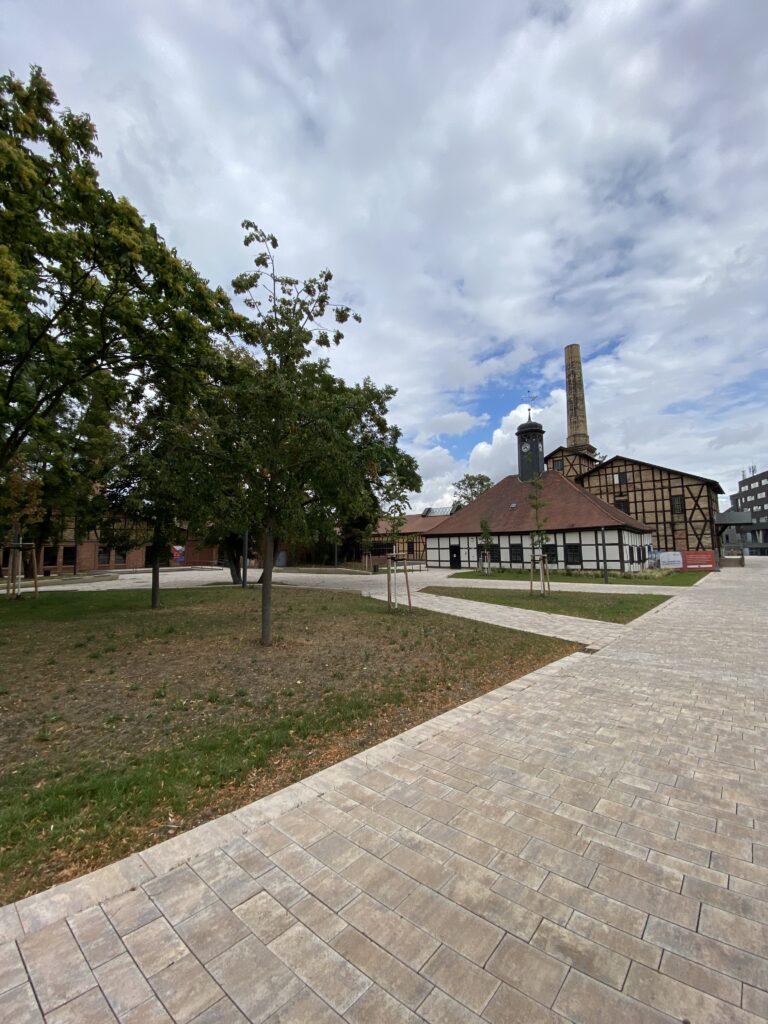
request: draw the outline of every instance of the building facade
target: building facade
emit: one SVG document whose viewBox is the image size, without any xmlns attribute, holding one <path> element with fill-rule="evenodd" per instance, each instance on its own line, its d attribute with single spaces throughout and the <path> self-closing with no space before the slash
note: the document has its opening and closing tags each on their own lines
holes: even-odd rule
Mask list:
<svg viewBox="0 0 768 1024">
<path fill-rule="evenodd" d="M 615 456 L 575 478 L 586 490 L 646 524 L 651 529 L 653 547 L 658 551 L 719 550 L 719 543 L 716 519 L 719 510 L 718 495 L 724 492 L 716 481 L 623 456 Z"/>
<path fill-rule="evenodd" d="M 589 439 L 579 345 L 570 345 L 565 348 L 565 364 L 567 411 L 567 443 L 546 455 L 546 467 L 551 472 L 561 473 L 601 499 L 651 528 L 653 548 L 657 551 L 718 551 L 720 546 L 717 518 L 719 512 L 718 495 L 724 494 L 722 488 L 715 480 L 619 455 L 607 460 L 599 458 Z"/>
<path fill-rule="evenodd" d="M 424 535 L 427 566 L 458 569 L 478 567 L 487 555 L 491 568 L 521 569 L 531 565 L 533 557 L 543 552 L 550 567 L 569 570 L 599 570 L 607 566 L 609 570 L 624 572 L 638 571 L 648 565 L 653 537 L 648 526 L 590 493 L 577 483 L 556 472 L 543 472 L 543 426 L 530 420 L 517 430 L 519 472 L 517 476 L 507 476 L 465 507 L 457 511 Z"/>
<path fill-rule="evenodd" d="M 731 495 L 731 504 L 734 509 L 750 516 L 751 522 L 747 525 L 739 525 L 734 532 L 732 541 L 739 544 L 746 555 L 768 556 L 768 469 L 758 473 L 754 472 L 740 481 L 738 491 Z"/>
</svg>

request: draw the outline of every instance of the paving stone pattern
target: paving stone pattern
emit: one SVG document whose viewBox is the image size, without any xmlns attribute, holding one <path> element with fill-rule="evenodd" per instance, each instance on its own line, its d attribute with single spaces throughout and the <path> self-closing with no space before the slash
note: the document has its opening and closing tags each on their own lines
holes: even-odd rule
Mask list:
<svg viewBox="0 0 768 1024">
<path fill-rule="evenodd" d="M 707 580 L 641 620 L 593 655 L 574 654 L 288 789 L 94 874 L 0 910 L 0 1021 L 9 1024 L 182 1024 L 470 1022 L 751 1022 L 768 1019 L 768 708 L 765 616 L 768 568 L 754 563 Z"/>
</svg>

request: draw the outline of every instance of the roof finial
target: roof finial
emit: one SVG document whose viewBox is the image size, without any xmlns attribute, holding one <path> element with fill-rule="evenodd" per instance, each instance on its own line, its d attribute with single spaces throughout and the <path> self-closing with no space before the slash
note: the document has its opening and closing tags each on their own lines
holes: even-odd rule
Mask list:
<svg viewBox="0 0 768 1024">
<path fill-rule="evenodd" d="M 528 408 L 528 422 L 531 422 L 532 405 L 535 401 L 538 395 L 532 395 L 529 387 L 527 390 L 529 403 Z"/>
</svg>

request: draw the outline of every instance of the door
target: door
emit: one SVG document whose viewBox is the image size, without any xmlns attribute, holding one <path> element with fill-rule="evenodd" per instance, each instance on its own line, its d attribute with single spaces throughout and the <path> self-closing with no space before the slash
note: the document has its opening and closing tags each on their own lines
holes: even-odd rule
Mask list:
<svg viewBox="0 0 768 1024">
<path fill-rule="evenodd" d="M 461 568 L 460 545 L 449 545 L 449 553 L 450 567 L 456 569 Z"/>
</svg>

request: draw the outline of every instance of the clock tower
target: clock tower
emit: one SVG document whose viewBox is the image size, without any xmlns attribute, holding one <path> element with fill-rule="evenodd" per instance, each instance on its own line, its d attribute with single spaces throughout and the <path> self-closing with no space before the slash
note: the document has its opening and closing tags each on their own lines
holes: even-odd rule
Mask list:
<svg viewBox="0 0 768 1024">
<path fill-rule="evenodd" d="M 537 422 L 530 420 L 530 409 L 528 421 L 520 425 L 516 432 L 518 447 L 518 476 L 521 481 L 528 482 L 543 474 L 545 469 L 543 438 L 545 432 L 543 426 Z"/>
</svg>

